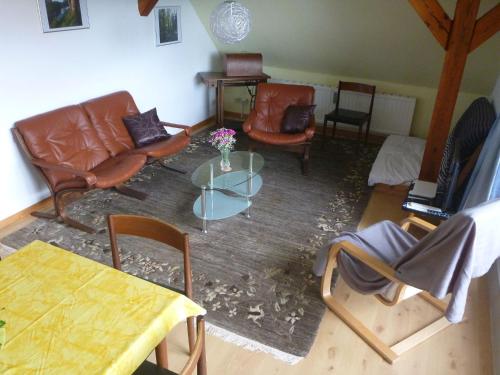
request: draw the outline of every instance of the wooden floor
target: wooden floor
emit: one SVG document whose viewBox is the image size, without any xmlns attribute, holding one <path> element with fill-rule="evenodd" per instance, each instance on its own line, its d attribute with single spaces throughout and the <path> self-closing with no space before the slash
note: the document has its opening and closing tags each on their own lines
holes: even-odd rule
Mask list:
<svg viewBox="0 0 500 375">
<path fill-rule="evenodd" d="M 446 374 L 487 375 L 492 374 L 487 286 L 485 280 L 475 279 L 471 285 L 466 315 L 467 321 L 458 325 L 453 325 L 413 350 L 405 354 L 392 366 L 385 362 L 328 309 L 321 323 L 318 335 L 308 357 L 292 367 L 266 354 L 248 351 L 214 337 L 207 336 L 207 355 L 209 374 L 265 375 L 278 374 L 298 375 L 341 374 L 403 374 L 407 375 L 430 374 Z M 388 342 L 393 342 L 417 330 L 439 316 L 438 312 L 419 298 L 413 298 L 393 307 L 384 306 L 372 297 L 362 296 L 352 291 L 341 281 L 335 291 L 335 296 L 339 297 L 366 324 Z M 400 193 L 389 194 L 374 191 L 360 224 L 360 228 L 384 219 L 398 221 L 407 215 L 400 210 L 402 198 Z M 185 327 L 176 327 L 169 337 L 169 349 L 173 369 L 179 370 L 186 357 Z M 154 361 L 154 355 L 149 358 Z"/>
<path fill-rule="evenodd" d="M 207 336 L 207 355 L 209 374 L 267 375 L 272 374 L 405 374 L 465 374 L 469 375 L 492 374 L 492 356 L 489 340 L 489 318 L 487 292 L 485 280 L 475 279 L 471 286 L 466 314 L 467 322 L 452 326 L 401 357 L 393 366 L 388 365 L 331 312 L 327 310 L 320 326 L 319 333 L 308 357 L 292 367 L 266 354 L 246 350 L 211 336 Z M 413 298 L 391 308 L 383 306 L 372 297 L 361 296 L 350 290 L 341 281 L 335 290 L 335 294 L 366 324 L 388 342 L 393 342 L 405 335 L 414 331 L 437 317 L 437 311 L 418 298 Z M 406 215 L 399 209 L 401 197 L 396 194 L 385 194 L 381 192 L 374 192 L 360 224 L 361 228 L 382 219 L 398 220 Z M 185 326 L 181 325 L 174 329 L 168 337 L 171 369 L 179 370 L 186 359 L 187 342 Z M 5 227 L 0 229 L 0 238 L 19 227 L 26 224 L 30 219 L 22 219 Z"/>
</svg>

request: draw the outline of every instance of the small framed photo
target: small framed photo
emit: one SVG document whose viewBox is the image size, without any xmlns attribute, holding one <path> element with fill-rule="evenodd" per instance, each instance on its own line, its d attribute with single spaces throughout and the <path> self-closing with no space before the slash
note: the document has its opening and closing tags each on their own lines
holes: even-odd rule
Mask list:
<svg viewBox="0 0 500 375">
<path fill-rule="evenodd" d="M 156 40 L 156 45 L 159 46 L 168 44 L 179 43 L 182 41 L 181 24 L 181 6 L 163 6 L 155 8 L 155 18 Z"/>
<path fill-rule="evenodd" d="M 87 0 L 38 0 L 39 11 L 42 25 L 43 32 L 50 32 L 70 30 L 89 28 L 89 23 L 87 7 Z"/>
</svg>

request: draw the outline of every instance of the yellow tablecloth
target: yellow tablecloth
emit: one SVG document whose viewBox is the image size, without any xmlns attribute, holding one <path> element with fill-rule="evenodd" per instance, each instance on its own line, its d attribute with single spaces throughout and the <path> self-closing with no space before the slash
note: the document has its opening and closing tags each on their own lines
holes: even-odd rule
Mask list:
<svg viewBox="0 0 500 375">
<path fill-rule="evenodd" d="M 184 296 L 169 290 L 40 241 L 35 241 L 4 260 L 0 261 L 0 320 L 6 320 L 7 343 L 0 352 L 0 374 L 6 374 L 131 374 L 174 326 L 188 317 L 205 314 L 205 310 Z"/>
</svg>

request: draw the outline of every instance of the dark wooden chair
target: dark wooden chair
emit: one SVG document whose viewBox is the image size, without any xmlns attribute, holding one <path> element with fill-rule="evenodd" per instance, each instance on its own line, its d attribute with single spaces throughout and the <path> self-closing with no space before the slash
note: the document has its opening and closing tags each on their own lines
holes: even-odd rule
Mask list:
<svg viewBox="0 0 500 375">
<path fill-rule="evenodd" d="M 205 346 L 205 324 L 202 316 L 199 316 L 197 322 L 197 337 L 196 342 L 187 362 L 181 371 L 177 373 L 156 365 L 148 361 L 144 361 L 140 366 L 132 375 L 190 375 L 194 370 L 195 366 L 197 366 L 197 375 L 206 375 Z"/>
<path fill-rule="evenodd" d="M 369 85 L 360 83 L 339 81 L 336 102 L 335 110 L 325 115 L 323 127 L 323 143 L 326 138 L 326 129 L 328 120 L 333 122 L 332 139 L 335 137 L 336 127 L 337 122 L 350 125 L 357 126 L 358 128 L 358 141 L 361 141 L 362 129 L 363 126 L 366 122 L 365 144 L 368 139 L 371 120 L 376 86 Z M 370 95 L 370 103 L 368 112 L 357 111 L 340 108 L 340 97 L 342 91 L 348 91 L 364 93 Z"/>
<path fill-rule="evenodd" d="M 151 239 L 160 242 L 176 249 L 183 253 L 184 268 L 184 290 L 180 290 L 170 287 L 168 288 L 183 294 L 192 300 L 192 283 L 190 253 L 188 234 L 167 223 L 154 218 L 134 215 L 108 215 L 108 224 L 112 255 L 113 264 L 114 268 L 121 270 L 120 252 L 117 241 L 117 235 L 127 235 L 141 237 Z M 155 349 L 157 363 L 161 364 L 163 368 L 167 368 L 167 343 L 165 338 Z M 187 318 L 188 337 L 190 352 L 192 353 L 194 349 L 195 328 L 194 327 L 194 317 Z"/>
</svg>

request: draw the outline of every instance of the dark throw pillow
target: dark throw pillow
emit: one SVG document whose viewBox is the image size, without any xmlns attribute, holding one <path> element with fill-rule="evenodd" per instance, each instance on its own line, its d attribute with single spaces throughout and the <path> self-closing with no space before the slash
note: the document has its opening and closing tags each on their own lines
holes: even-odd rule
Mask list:
<svg viewBox="0 0 500 375">
<path fill-rule="evenodd" d="M 161 123 L 157 114 L 156 108 L 152 109 L 139 115 L 123 117 L 123 121 L 136 146 L 141 147 L 164 140 L 168 139 L 170 136 Z"/>
<path fill-rule="evenodd" d="M 289 133 L 291 134 L 304 132 L 307 127 L 308 127 L 311 116 L 314 114 L 315 105 L 291 105 L 286 109 L 281 125 L 281 129 L 282 133 Z"/>
</svg>

